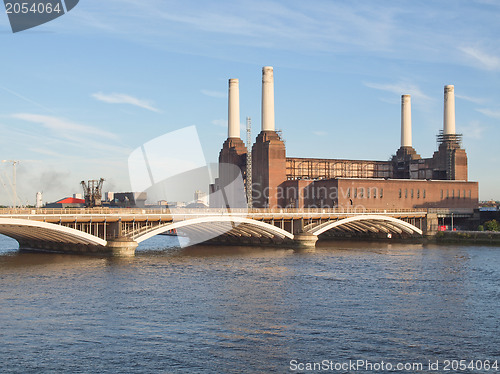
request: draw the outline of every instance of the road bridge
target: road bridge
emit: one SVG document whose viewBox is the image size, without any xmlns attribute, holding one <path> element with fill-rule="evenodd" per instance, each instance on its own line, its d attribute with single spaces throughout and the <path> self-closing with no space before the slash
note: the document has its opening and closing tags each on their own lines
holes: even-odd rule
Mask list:
<svg viewBox="0 0 500 374">
<path fill-rule="evenodd" d="M 102 253 L 133 255 L 139 243 L 154 236 L 175 230 L 179 235 L 188 236 L 190 245 L 210 241 L 220 243 L 227 243 L 260 245 L 267 244 L 298 246 L 314 246 L 319 237 L 328 236 L 412 237 L 422 236 L 429 230 L 430 224 L 427 211 L 423 210 L 379 211 L 344 211 L 337 209 L 237 209 L 230 210 L 220 209 L 120 209 L 99 208 L 83 209 L 0 209 L 0 233 L 18 240 L 20 249 L 57 252 Z"/>
</svg>

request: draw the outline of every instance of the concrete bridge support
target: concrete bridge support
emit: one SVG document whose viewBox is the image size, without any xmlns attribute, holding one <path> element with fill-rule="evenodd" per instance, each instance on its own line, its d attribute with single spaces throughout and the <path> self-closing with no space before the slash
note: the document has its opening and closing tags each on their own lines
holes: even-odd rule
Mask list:
<svg viewBox="0 0 500 374">
<path fill-rule="evenodd" d="M 112 240 L 108 240 L 107 244 L 104 248 L 104 253 L 117 256 L 134 256 L 136 248 L 138 247 L 138 243 L 125 237 L 120 237 L 122 238 L 117 238 Z"/>
<path fill-rule="evenodd" d="M 438 215 L 435 213 L 428 213 L 425 220 L 424 235 L 427 236 L 431 236 L 435 235 L 438 231 L 438 225 L 439 227 L 438 219 Z"/>
<path fill-rule="evenodd" d="M 47 241 L 19 241 L 19 248 L 21 251 L 34 252 L 48 252 L 74 254 L 96 254 L 118 256 L 134 256 L 138 243 L 127 238 L 123 237 L 108 241 L 106 245 L 98 245 L 78 243 L 51 242 Z"/>
<path fill-rule="evenodd" d="M 301 248 L 314 248 L 318 240 L 318 236 L 310 233 L 304 232 L 306 233 L 300 233 L 295 235 L 294 238 L 293 243 L 296 247 Z"/>
</svg>

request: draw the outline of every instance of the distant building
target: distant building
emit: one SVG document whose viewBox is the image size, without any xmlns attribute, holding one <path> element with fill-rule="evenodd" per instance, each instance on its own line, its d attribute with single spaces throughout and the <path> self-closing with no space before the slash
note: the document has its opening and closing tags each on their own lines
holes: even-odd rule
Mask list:
<svg viewBox="0 0 500 374">
<path fill-rule="evenodd" d="M 180 201 L 168 201 L 167 204 L 169 208 L 182 208 L 186 207 L 186 202 Z"/>
<path fill-rule="evenodd" d="M 103 202 L 108 203 L 112 202 L 114 199 L 114 192 L 105 192 L 103 195 Z"/>
<path fill-rule="evenodd" d="M 110 203 L 110 207 L 131 208 L 145 208 L 145 203 L 147 199 L 147 192 L 114 192 L 113 195 L 113 199 Z"/>
<path fill-rule="evenodd" d="M 410 95 L 402 95 L 401 110 L 401 146 L 389 161 L 305 158 L 301 157 L 287 157 L 285 144 L 279 132 L 275 131 L 274 114 L 274 80 L 272 67 L 264 67 L 262 79 L 262 127 L 252 147 L 252 206 L 258 208 L 279 208 L 292 207 L 296 208 L 321 207 L 326 208 L 360 206 L 370 209 L 458 208 L 471 210 L 478 207 L 478 182 L 468 181 L 468 157 L 462 146 L 462 135 L 455 132 L 455 106 L 454 85 L 444 86 L 444 129 L 437 135 L 438 147 L 431 158 L 422 158 L 412 146 L 411 125 L 411 108 Z M 245 179 L 247 170 L 247 148 L 239 137 L 240 132 L 238 79 L 229 79 L 229 105 L 228 136 L 219 155 L 219 176 L 214 184 L 210 186 L 212 207 L 225 207 L 220 196 L 228 196 L 232 191 L 220 192 L 235 179 L 234 171 L 224 165 L 236 165 Z"/>
<path fill-rule="evenodd" d="M 85 207 L 85 200 L 71 197 L 67 197 L 52 203 L 47 203 L 45 207 L 46 208 L 81 208 Z"/>
<path fill-rule="evenodd" d="M 207 193 L 203 192 L 204 191 L 196 190 L 194 196 L 194 202 L 196 203 L 200 203 L 205 205 L 208 206 L 208 197 Z"/>
<path fill-rule="evenodd" d="M 200 209 L 207 208 L 209 207 L 207 194 L 202 191 L 198 190 L 196 190 L 194 196 L 194 201 L 186 205 L 186 208 L 196 208 Z"/>
</svg>

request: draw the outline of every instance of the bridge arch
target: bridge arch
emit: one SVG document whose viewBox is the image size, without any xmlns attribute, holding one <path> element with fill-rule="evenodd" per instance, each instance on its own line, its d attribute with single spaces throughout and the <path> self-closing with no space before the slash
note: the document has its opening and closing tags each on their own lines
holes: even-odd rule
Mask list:
<svg viewBox="0 0 500 374">
<path fill-rule="evenodd" d="M 242 235 L 258 235 L 268 237 L 276 236 L 282 239 L 287 238 L 293 240 L 294 235 L 280 228 L 264 222 L 242 217 L 229 215 L 225 216 L 214 216 L 200 217 L 177 222 L 173 222 L 138 235 L 133 238 L 137 243 L 139 243 L 159 234 L 175 229 L 192 227 L 196 228 L 198 225 L 201 229 L 210 225 L 219 225 L 219 234 L 241 231 Z M 239 225 L 232 225 L 234 223 Z"/>
<path fill-rule="evenodd" d="M 317 236 L 318 236 L 334 228 L 345 229 L 348 231 L 366 232 L 368 231 L 377 232 L 396 233 L 400 234 L 404 232 L 410 235 L 418 234 L 419 235 L 423 235 L 423 231 L 417 227 L 400 219 L 388 216 L 368 214 L 369 215 L 360 215 L 346 218 L 336 221 L 330 221 L 311 228 L 308 232 Z"/>
<path fill-rule="evenodd" d="M 0 233 L 21 242 L 40 241 L 90 245 L 106 246 L 107 241 L 95 236 L 72 228 L 59 225 L 54 223 L 50 223 L 25 219 L 13 218 L 0 218 Z"/>
</svg>

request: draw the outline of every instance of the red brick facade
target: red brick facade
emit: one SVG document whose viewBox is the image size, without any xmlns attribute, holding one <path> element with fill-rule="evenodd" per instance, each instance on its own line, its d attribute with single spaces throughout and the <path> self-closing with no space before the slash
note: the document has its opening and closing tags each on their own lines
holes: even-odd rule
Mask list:
<svg viewBox="0 0 500 374">
<path fill-rule="evenodd" d="M 252 148 L 253 207 L 261 208 L 292 207 L 300 208 L 317 207 L 331 208 L 336 207 L 361 207 L 368 209 L 464 208 L 471 209 L 478 207 L 478 182 L 467 182 L 467 156 L 465 150 L 460 148 L 460 135 L 444 136 L 438 149 L 431 158 L 423 159 L 410 147 L 401 147 L 391 161 L 346 160 L 295 158 L 287 158 L 285 145 L 276 131 L 261 131 Z M 230 138 L 224 145 L 219 158 L 220 163 L 237 164 L 244 177 L 246 168 L 246 150 L 241 140 L 235 142 Z M 227 180 L 221 167 L 220 182 Z"/>
<path fill-rule="evenodd" d="M 412 180 L 356 178 L 339 178 L 341 179 L 317 180 L 290 180 L 281 184 L 280 203 L 281 207 L 312 208 L 331 208 L 335 207 L 344 208 L 387 209 L 449 208 L 476 208 L 478 204 L 478 182 L 423 180 Z"/>
<path fill-rule="evenodd" d="M 261 131 L 256 140 L 252 148 L 252 158 L 253 206 L 258 208 L 275 207 L 280 205 L 279 200 L 279 191 L 278 187 L 286 178 L 286 149 L 284 143 L 276 132 L 272 131 Z"/>
</svg>

